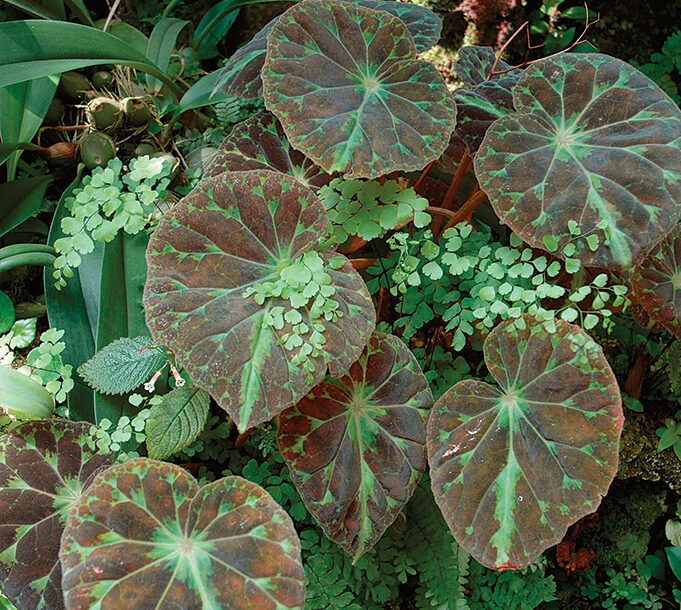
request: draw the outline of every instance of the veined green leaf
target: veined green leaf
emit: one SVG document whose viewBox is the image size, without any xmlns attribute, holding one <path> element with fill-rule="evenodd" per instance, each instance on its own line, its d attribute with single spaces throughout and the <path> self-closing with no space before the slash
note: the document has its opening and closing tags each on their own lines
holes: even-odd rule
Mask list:
<svg viewBox="0 0 681 610">
<path fill-rule="evenodd" d="M 174 18 L 165 18 L 158 22 L 155 26 L 150 36 L 146 53 L 147 58 L 161 70 L 166 73 L 170 62 L 170 58 L 175 47 L 176 42 L 181 32 L 190 22 Z M 161 89 L 162 82 L 152 76 L 147 78 L 147 84 L 152 90 L 157 91 Z"/>
</svg>

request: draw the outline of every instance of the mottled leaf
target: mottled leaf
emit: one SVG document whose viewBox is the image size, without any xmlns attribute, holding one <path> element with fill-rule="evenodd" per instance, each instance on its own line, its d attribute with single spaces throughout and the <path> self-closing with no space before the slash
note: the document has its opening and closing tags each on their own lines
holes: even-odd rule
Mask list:
<svg viewBox="0 0 681 610">
<path fill-rule="evenodd" d="M 55 610 L 64 608 L 61 581 L 62 575 L 59 560 L 60 541 L 69 512 L 96 473 L 113 462 L 113 455 L 95 451 L 96 428 L 89 424 L 54 419 L 23 423 L 0 438 L 0 577 L 3 594 L 20 608 Z"/>
<path fill-rule="evenodd" d="M 140 336 L 138 337 L 117 339 L 99 351 L 89 360 L 79 367 L 78 372 L 88 384 L 102 394 L 124 394 L 135 389 L 150 378 L 156 371 L 162 368 L 168 359 L 164 350 L 154 345 L 148 337 Z"/>
<path fill-rule="evenodd" d="M 498 119 L 489 129 L 475 159 L 475 173 L 500 219 L 533 247 L 545 248 L 544 238 L 554 238 L 560 251 L 570 241 L 577 247 L 576 255 L 584 265 L 629 268 L 641 253 L 654 244 L 674 226 L 681 212 L 681 112 L 662 90 L 643 74 L 622 61 L 600 54 L 564 54 L 537 62 L 526 69 L 514 89 L 514 104 L 517 112 Z M 576 220 L 582 233 L 578 236 L 571 235 L 567 224 Z M 586 240 L 594 234 L 602 246 L 592 250 Z"/>
<path fill-rule="evenodd" d="M 132 608 L 142 610 L 219 608 L 264 610 L 304 607 L 304 573 L 300 559 L 300 544 L 290 518 L 262 488 L 240 477 L 231 476 L 200 487 L 190 474 L 178 466 L 145 458 L 138 458 L 113 467 L 98 476 L 70 514 L 63 537 L 60 556 L 64 570 L 63 585 L 67 610 L 88 610 L 92 608 Z"/>
<path fill-rule="evenodd" d="M 301 153 L 291 147 L 279 122 L 271 113 L 264 111 L 235 126 L 228 136 L 223 140 L 213 161 L 206 172 L 205 177 L 215 176 L 226 171 L 243 171 L 261 169 L 269 169 L 290 175 L 306 186 L 316 189 L 329 183 L 333 178 Z"/>
<path fill-rule="evenodd" d="M 146 421 L 146 442 L 149 457 L 155 459 L 164 459 L 176 453 L 194 442 L 201 433 L 209 416 L 210 397 L 206 392 L 195 387 L 185 387 L 176 388 L 164 395 L 159 403 L 153 405 Z"/>
<path fill-rule="evenodd" d="M 249 42 L 238 49 L 220 73 L 215 90 L 230 96 L 239 97 L 243 99 L 255 99 L 262 96 L 262 86 L 261 73 L 267 49 L 267 35 L 278 20 L 278 16 L 271 21 Z M 349 2 L 353 2 L 371 9 L 385 11 L 394 15 L 402 21 L 412 35 L 418 52 L 422 52 L 433 46 L 440 38 L 442 23 L 439 17 L 429 9 L 412 4 L 387 0 L 343 0 Z"/>
<path fill-rule="evenodd" d="M 340 380 L 328 378 L 295 406 L 280 415 L 278 438 L 280 447 L 303 501 L 327 535 L 356 559 L 373 546 L 397 516 L 411 496 L 426 467 L 425 437 L 427 419 L 433 400 L 427 381 L 415 358 L 400 339 L 375 332 L 361 357 Z"/>
<path fill-rule="evenodd" d="M 464 141 L 471 156 L 475 156 L 487 130 L 495 120 L 514 111 L 513 98 L 512 92 L 521 74 L 521 70 L 515 70 L 499 77 L 494 77 L 470 88 L 456 90 L 454 97 L 457 107 L 457 122 L 456 131 Z"/>
<path fill-rule="evenodd" d="M 681 227 L 678 226 L 666 237 L 644 258 L 642 262 L 634 267 L 631 274 L 632 300 L 643 308 L 651 318 L 660 323 L 669 331 L 681 339 Z"/>
<path fill-rule="evenodd" d="M 496 61 L 496 54 L 492 47 L 471 45 L 462 47 L 458 53 L 458 59 L 455 66 L 456 73 L 463 82 L 465 87 L 470 88 L 477 86 L 486 81 L 491 73 Z M 502 72 L 509 69 L 511 66 L 500 59 L 495 68 L 495 72 Z"/>
<path fill-rule="evenodd" d="M 322 0 L 311 0 L 295 6 L 282 15 L 269 33 L 267 57 L 262 74 L 266 107 L 280 120 L 290 142 L 328 172 L 342 172 L 351 176 L 372 178 L 397 170 L 415 170 L 438 158 L 447 146 L 456 121 L 456 106 L 443 79 L 433 65 L 417 58 L 417 51 L 412 38 L 404 24 L 389 13 L 370 10 L 354 4 Z"/>
<path fill-rule="evenodd" d="M 523 568 L 536 560 L 544 550 L 560 541 L 570 525 L 596 509 L 617 472 L 618 444 L 623 422 L 621 398 L 615 378 L 598 344 L 577 326 L 558 320 L 555 332 L 550 334 L 544 324 L 525 314 L 523 331 L 513 319 L 503 322 L 492 331 L 484 343 L 485 363 L 499 387 L 471 379 L 457 383 L 436 403 L 428 424 L 428 454 L 434 496 L 458 543 L 483 564 L 492 568 Z"/>
<path fill-rule="evenodd" d="M 196 385 L 209 392 L 242 431 L 268 420 L 296 402 L 325 377 L 327 365 L 332 376 L 342 376 L 360 354 L 375 326 L 375 312 L 365 283 L 347 260 L 331 251 L 321 252 L 341 317 L 336 320 L 321 320 L 325 342 L 321 353 L 300 359 L 301 347 L 283 345 L 299 321 L 292 317 L 278 329 L 267 324 L 268 318 L 281 307 L 286 314 L 292 310 L 289 300 L 272 298 L 259 305 L 245 289 L 276 281 L 291 263 L 317 247 L 329 224 L 324 208 L 314 193 L 289 176 L 265 170 L 226 173 L 206 180 L 167 213 L 151 239 L 147 254 L 149 272 L 144 294 L 148 325 L 156 341 L 171 348 Z M 312 327 L 311 308 L 306 306 L 301 324 Z M 340 261 L 340 268 L 331 268 L 331 260 Z"/>
</svg>

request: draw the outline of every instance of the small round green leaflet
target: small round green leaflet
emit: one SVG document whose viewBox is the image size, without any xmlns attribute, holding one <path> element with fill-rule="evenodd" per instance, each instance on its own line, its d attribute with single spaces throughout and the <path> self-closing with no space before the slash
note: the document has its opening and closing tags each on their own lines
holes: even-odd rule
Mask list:
<svg viewBox="0 0 681 610">
<path fill-rule="evenodd" d="M 336 542 L 356 560 L 377 542 L 408 501 L 426 468 L 425 436 L 427 418 L 434 398 L 415 358 L 401 340 L 391 335 L 374 333 L 364 352 L 345 377 L 338 379 L 328 378 L 295 406 L 279 415 L 278 444 L 305 504 L 330 539 Z"/>
<path fill-rule="evenodd" d="M 526 314 L 518 320 L 507 320 L 496 327 L 484 342 L 484 356 L 487 368 L 500 387 L 473 380 L 460 381 L 439 399 L 428 422 L 428 455 L 434 496 L 457 542 L 486 567 L 520 569 L 532 563 L 549 547 L 561 541 L 569 526 L 598 507 L 617 471 L 619 440 L 624 418 L 618 384 L 598 344 L 577 326 L 560 320 L 552 334 L 543 323 Z"/>
<path fill-rule="evenodd" d="M 295 6 L 282 15 L 269 34 L 267 57 L 262 73 L 266 107 L 280 120 L 291 144 L 327 171 L 347 174 L 351 177 L 375 177 L 397 170 L 407 171 L 420 169 L 441 155 L 447 146 L 456 121 L 456 106 L 442 77 L 432 65 L 417 58 L 417 50 L 406 26 L 401 20 L 386 12 L 368 9 L 354 4 L 329 0 L 309 0 Z"/>
<path fill-rule="evenodd" d="M 89 424 L 53 419 L 24 423 L 0 438 L 0 586 L 4 595 L 20 608 L 44 608 L 48 610 L 64 609 L 64 603 L 61 586 L 62 573 L 59 558 L 60 541 L 69 512 L 97 472 L 111 464 L 114 456 L 96 451 L 96 428 Z"/>
<path fill-rule="evenodd" d="M 677 227 L 657 245 L 631 272 L 632 299 L 644 309 L 652 319 L 662 324 L 669 331 L 681 339 L 681 228 Z"/>
<path fill-rule="evenodd" d="M 243 171 L 265 169 L 282 172 L 295 178 L 305 186 L 315 189 L 328 184 L 333 178 L 301 153 L 291 147 L 279 122 L 271 113 L 264 111 L 235 126 L 227 137 L 223 140 L 213 161 L 205 173 L 205 177 L 212 177 L 228 171 Z"/>
<path fill-rule="evenodd" d="M 195 384 L 208 392 L 230 415 L 241 432 L 271 419 L 298 400 L 325 377 L 327 365 L 331 376 L 342 376 L 359 356 L 375 326 L 375 311 L 364 281 L 347 259 L 332 251 L 317 251 L 329 223 L 322 204 L 313 192 L 288 175 L 264 170 L 243 172 L 228 172 L 204 181 L 165 215 L 150 241 L 147 252 L 148 274 L 144 298 L 148 325 L 156 343 L 170 347 Z"/>
<path fill-rule="evenodd" d="M 475 174 L 500 218 L 530 245 L 562 254 L 563 247 L 572 242 L 583 265 L 625 269 L 632 266 L 638 257 L 672 229 L 681 214 L 681 112 L 667 95 L 648 78 L 624 62 L 602 54 L 564 54 L 529 65 L 513 90 L 515 113 L 507 115 L 492 123 L 475 158 Z M 577 222 L 580 234 L 575 236 L 569 229 L 570 222 Z"/>
<path fill-rule="evenodd" d="M 300 558 L 300 544 L 291 519 L 261 487 L 240 477 L 230 476 L 201 487 L 189 473 L 178 466 L 145 458 L 138 458 L 113 467 L 98 476 L 70 514 L 63 537 L 60 556 L 64 572 L 63 587 L 67 610 L 88 610 L 92 608 L 131 608 L 135 610 L 200 609 L 268 610 L 303 607 L 305 595 L 305 577 Z"/>
</svg>

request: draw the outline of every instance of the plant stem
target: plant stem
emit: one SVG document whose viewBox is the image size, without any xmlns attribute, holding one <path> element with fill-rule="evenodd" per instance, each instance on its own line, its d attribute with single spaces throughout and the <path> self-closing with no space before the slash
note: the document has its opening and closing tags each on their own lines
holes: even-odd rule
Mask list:
<svg viewBox="0 0 681 610">
<path fill-rule="evenodd" d="M 456 198 L 456 196 L 466 174 L 471 165 L 472 161 L 470 156 L 466 151 L 460 162 L 455 175 L 449 187 L 440 208 L 451 209 L 452 205 Z M 433 222 L 432 229 L 433 235 L 437 235 L 439 232 L 442 225 L 442 218 L 438 218 Z"/>
<path fill-rule="evenodd" d="M 468 199 L 456 212 L 451 218 L 438 237 L 435 241 L 439 241 L 439 237 L 449 228 L 467 219 L 473 212 L 487 197 L 483 190 L 478 190 L 472 194 Z"/>
</svg>

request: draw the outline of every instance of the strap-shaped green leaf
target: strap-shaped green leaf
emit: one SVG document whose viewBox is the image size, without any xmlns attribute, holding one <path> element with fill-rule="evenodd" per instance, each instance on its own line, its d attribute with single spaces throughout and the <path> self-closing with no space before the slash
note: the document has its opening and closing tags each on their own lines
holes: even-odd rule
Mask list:
<svg viewBox="0 0 681 610">
<path fill-rule="evenodd" d="M 535 561 L 544 550 L 562 540 L 569 526 L 598 507 L 617 471 L 619 439 L 624 419 L 619 388 L 600 346 L 579 327 L 558 320 L 555 331 L 527 314 L 520 319 L 504 321 L 489 334 L 484 344 L 484 355 L 488 370 L 500 387 L 469 379 L 455 384 L 435 405 L 428 423 L 428 455 L 434 496 L 458 543 L 481 563 L 492 568 L 520 569 Z"/>
</svg>

